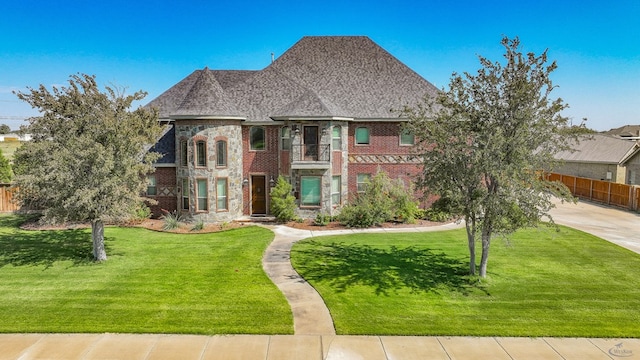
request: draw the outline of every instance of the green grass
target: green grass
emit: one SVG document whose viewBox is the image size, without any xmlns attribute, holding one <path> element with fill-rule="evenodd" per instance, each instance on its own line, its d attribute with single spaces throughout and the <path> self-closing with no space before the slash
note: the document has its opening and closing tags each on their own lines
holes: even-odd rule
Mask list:
<svg viewBox="0 0 640 360">
<path fill-rule="evenodd" d="M 23 231 L 16 228 L 18 218 L 14 216 L 1 216 L 0 224 L 0 332 L 59 332 L 64 333 L 87 332 L 220 334 L 250 333 L 257 334 L 290 334 L 294 331 L 291 310 L 283 295 L 267 277 L 261 266 L 261 256 L 273 237 L 273 233 L 263 228 L 251 226 L 219 233 L 182 235 L 154 232 L 138 228 L 105 228 L 108 261 L 101 263 L 91 262 L 90 230 L 40 231 Z"/>
<path fill-rule="evenodd" d="M 18 141 L 0 141 L 0 150 L 1 150 L 4 157 L 11 161 L 16 150 L 16 149 L 22 145 L 22 142 Z"/>
<path fill-rule="evenodd" d="M 493 239 L 487 277 L 481 280 L 468 276 L 468 253 L 465 230 L 432 233 L 374 234 L 360 234 L 312 238 L 295 244 L 292 253 L 293 266 L 320 292 L 329 308 L 339 334 L 514 336 L 601 337 L 640 337 L 640 255 L 580 231 L 562 227 L 561 233 L 546 228 L 520 231 L 509 239 Z"/>
</svg>

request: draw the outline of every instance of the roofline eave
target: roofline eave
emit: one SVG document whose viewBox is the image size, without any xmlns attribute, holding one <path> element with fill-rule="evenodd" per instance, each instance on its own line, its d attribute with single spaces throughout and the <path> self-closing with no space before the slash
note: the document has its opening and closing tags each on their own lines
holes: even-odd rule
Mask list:
<svg viewBox="0 0 640 360">
<path fill-rule="evenodd" d="M 168 118 L 172 120 L 233 120 L 246 121 L 246 116 L 228 115 L 169 115 Z"/>
<path fill-rule="evenodd" d="M 271 116 L 269 117 L 275 121 L 352 121 L 355 119 L 351 117 L 333 116 Z"/>
</svg>

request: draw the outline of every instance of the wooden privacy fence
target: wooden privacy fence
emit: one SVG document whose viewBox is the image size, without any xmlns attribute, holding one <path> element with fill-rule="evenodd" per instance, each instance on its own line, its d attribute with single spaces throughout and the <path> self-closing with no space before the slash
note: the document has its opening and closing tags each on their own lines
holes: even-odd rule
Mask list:
<svg viewBox="0 0 640 360">
<path fill-rule="evenodd" d="M 626 208 L 631 210 L 638 211 L 640 202 L 640 187 L 638 186 L 608 182 L 604 181 L 554 173 L 546 174 L 548 180 L 561 182 L 568 187 L 573 195 L 577 197 L 607 204 Z"/>
<path fill-rule="evenodd" d="M 10 212 L 19 210 L 19 208 L 13 201 L 13 191 L 11 188 L 11 184 L 4 183 L 0 183 L 0 212 Z"/>
</svg>

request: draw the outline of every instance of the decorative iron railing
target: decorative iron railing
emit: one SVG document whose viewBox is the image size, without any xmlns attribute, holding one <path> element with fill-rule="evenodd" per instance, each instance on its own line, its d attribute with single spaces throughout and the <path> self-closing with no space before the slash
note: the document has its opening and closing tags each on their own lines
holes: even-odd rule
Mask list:
<svg viewBox="0 0 640 360">
<path fill-rule="evenodd" d="M 314 144 L 308 145 L 302 144 L 304 145 L 292 145 L 293 161 L 309 161 L 330 162 L 330 145 L 320 145 Z"/>
</svg>

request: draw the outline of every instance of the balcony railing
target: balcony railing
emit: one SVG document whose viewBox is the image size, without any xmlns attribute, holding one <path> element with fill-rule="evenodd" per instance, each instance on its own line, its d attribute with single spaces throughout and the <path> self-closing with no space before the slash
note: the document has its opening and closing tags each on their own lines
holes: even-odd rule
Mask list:
<svg viewBox="0 0 640 360">
<path fill-rule="evenodd" d="M 310 145 L 306 145 L 292 145 L 292 149 L 293 161 L 312 162 L 330 162 L 330 145 L 320 145 L 314 144 Z"/>
</svg>

